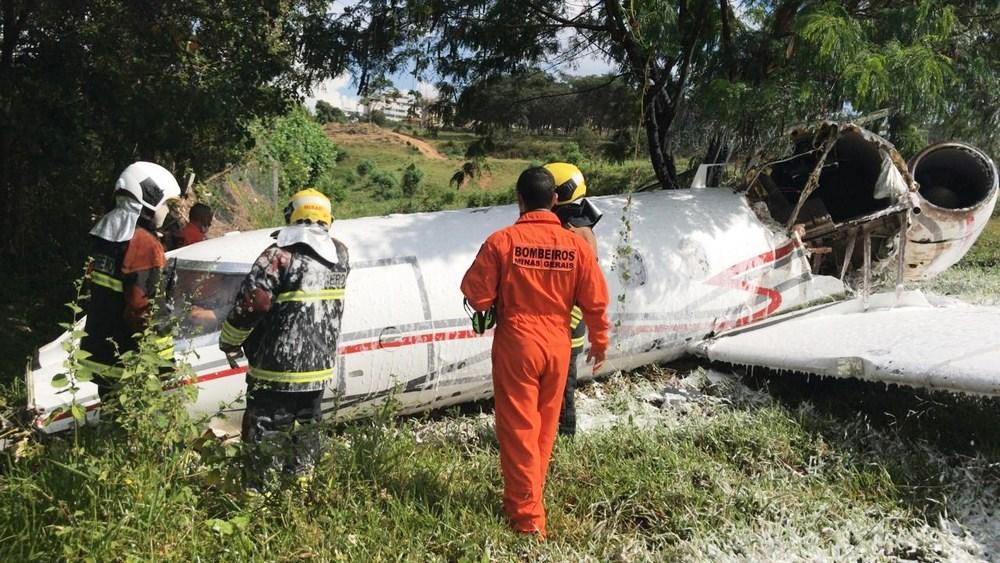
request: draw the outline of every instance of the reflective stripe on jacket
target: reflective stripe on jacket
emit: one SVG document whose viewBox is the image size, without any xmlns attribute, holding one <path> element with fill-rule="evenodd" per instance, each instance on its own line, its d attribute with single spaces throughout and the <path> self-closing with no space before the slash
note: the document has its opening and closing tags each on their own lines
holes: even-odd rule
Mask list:
<svg viewBox="0 0 1000 563">
<path fill-rule="evenodd" d="M 139 347 L 133 335 L 145 329 L 149 320 L 150 302 L 160 294 L 161 272 L 166 262 L 163 249 L 156 236 L 141 226 L 137 226 L 131 240 L 122 242 L 111 242 L 92 235 L 93 247 L 86 277 L 89 299 L 86 304 L 85 335 L 81 341 L 81 349 L 91 354 L 83 367 L 97 373 L 114 375 L 119 362 L 119 355 Z M 173 345 L 171 340 L 156 343 L 161 357 L 168 359 L 173 358 Z"/>
<path fill-rule="evenodd" d="M 306 245 L 298 244 L 283 248 L 274 245 L 265 250 L 258 258 L 241 286 L 234 305 L 223 325 L 220 342 L 225 347 L 242 346 L 248 358 L 248 380 L 260 386 L 283 391 L 310 391 L 323 389 L 325 381 L 333 377 L 349 267 L 348 249 L 336 239 L 338 263 L 332 264 L 322 259 Z"/>
<path fill-rule="evenodd" d="M 486 310 L 496 303 L 498 316 L 496 339 L 527 338 L 546 343 L 568 338 L 570 312 L 575 304 L 579 306 L 584 320 L 591 329 L 589 338 L 592 348 L 601 351 L 606 350 L 608 339 L 608 322 L 606 314 L 608 290 L 594 251 L 586 241 L 563 228 L 555 214 L 545 209 L 524 213 L 513 226 L 497 231 L 487 239 L 462 281 L 461 290 L 474 310 Z"/>
<path fill-rule="evenodd" d="M 583 317 L 582 312 L 578 306 L 574 306 L 571 312 L 570 322 L 571 336 L 571 348 L 574 353 L 579 353 L 584 348 L 586 337 L 586 326 L 582 321 Z"/>
</svg>

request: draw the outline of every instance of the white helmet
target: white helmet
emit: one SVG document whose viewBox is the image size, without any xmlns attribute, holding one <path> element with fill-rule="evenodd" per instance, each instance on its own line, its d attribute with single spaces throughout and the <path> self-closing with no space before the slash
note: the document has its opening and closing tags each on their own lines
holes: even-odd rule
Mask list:
<svg viewBox="0 0 1000 563">
<path fill-rule="evenodd" d="M 181 189 L 173 175 L 165 167 L 149 162 L 139 161 L 130 165 L 122 172 L 117 181 L 115 187 L 116 192 L 121 191 L 129 193 L 144 207 L 153 212 L 155 227 L 160 228 L 168 212 L 167 201 L 181 197 Z"/>
</svg>

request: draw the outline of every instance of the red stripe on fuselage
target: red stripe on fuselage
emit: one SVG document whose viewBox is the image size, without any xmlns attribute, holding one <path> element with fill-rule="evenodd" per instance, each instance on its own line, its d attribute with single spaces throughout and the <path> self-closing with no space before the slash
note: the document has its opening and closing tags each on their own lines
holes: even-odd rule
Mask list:
<svg viewBox="0 0 1000 563">
<path fill-rule="evenodd" d="M 393 341 L 383 343 L 379 340 L 376 340 L 343 346 L 338 351 L 340 355 L 345 355 L 362 352 L 385 348 L 396 348 L 411 345 L 442 341 L 456 340 L 476 337 L 478 335 L 470 330 L 455 330 L 442 332 L 405 336 Z"/>
<path fill-rule="evenodd" d="M 337 351 L 341 356 L 387 348 L 395 348 L 433 342 L 459 340 L 479 337 L 479 335 L 470 330 L 453 330 L 441 332 L 421 334 L 402 337 L 395 341 L 383 344 L 376 340 L 343 346 Z M 240 367 L 199 375 L 196 379 L 197 383 L 201 383 L 244 373 L 246 372 L 246 367 Z"/>
<path fill-rule="evenodd" d="M 716 323 L 714 329 L 719 330 L 740 327 L 767 317 L 778 309 L 782 302 L 782 296 L 777 290 L 753 284 L 743 279 L 736 279 L 739 275 L 772 263 L 788 255 L 801 244 L 797 239 L 793 239 L 784 245 L 774 250 L 765 252 L 755 257 L 734 265 L 717 275 L 709 279 L 706 283 L 722 287 L 744 290 L 767 298 L 768 300 L 764 308 L 750 313 L 732 321 L 723 321 Z"/>
<path fill-rule="evenodd" d="M 787 244 L 736 264 L 706 281 L 710 284 L 747 291 L 769 298 L 765 307 L 733 321 L 709 321 L 689 323 L 623 326 L 618 330 L 631 334 L 638 334 L 654 332 L 680 331 L 693 332 L 712 329 L 720 330 L 742 326 L 767 317 L 780 307 L 782 301 L 781 294 L 774 289 L 753 285 L 745 280 L 735 278 L 750 271 L 770 264 L 790 254 L 800 244 L 795 240 L 791 240 Z M 435 342 L 461 340 L 481 336 L 470 330 L 452 330 L 446 331 L 405 336 L 391 342 L 381 343 L 375 340 L 342 346 L 338 350 L 339 355 L 347 355 L 388 348 L 396 348 Z M 246 367 L 237 367 L 200 375 L 195 378 L 196 383 L 202 383 L 245 373 Z M 54 419 L 58 420 L 70 415 L 67 411 Z M 194 382 L 188 379 L 187 384 Z M 96 404 L 88 409 L 96 408 Z"/>
</svg>

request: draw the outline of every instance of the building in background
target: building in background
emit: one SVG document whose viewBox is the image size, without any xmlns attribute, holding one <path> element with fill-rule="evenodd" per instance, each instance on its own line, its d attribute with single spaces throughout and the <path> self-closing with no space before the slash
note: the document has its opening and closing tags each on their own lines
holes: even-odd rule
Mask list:
<svg viewBox="0 0 1000 563">
<path fill-rule="evenodd" d="M 422 110 L 419 99 L 409 92 L 405 93 L 392 91 L 368 98 L 364 106 L 366 116 L 375 111 L 381 111 L 386 118 L 395 121 L 420 121 Z"/>
</svg>

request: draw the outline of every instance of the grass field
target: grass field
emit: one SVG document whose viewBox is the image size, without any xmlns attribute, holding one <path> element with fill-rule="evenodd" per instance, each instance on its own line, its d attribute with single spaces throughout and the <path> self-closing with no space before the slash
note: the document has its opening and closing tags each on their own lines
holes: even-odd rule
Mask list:
<svg viewBox="0 0 1000 563">
<path fill-rule="evenodd" d="M 464 157 L 464 145 L 460 154 L 441 153 L 445 158 L 437 159 L 427 158 L 415 148 L 398 139 L 387 139 L 385 133 L 377 128 L 372 132 L 358 132 L 359 126 L 337 128 L 332 126 L 327 129 L 340 150 L 346 154 L 331 174 L 334 181 L 344 186 L 343 195 L 336 203 L 338 216 L 344 218 L 387 214 L 385 213 L 467 207 L 482 202 L 487 205 L 497 202 L 505 203 L 513 201 L 513 190 L 518 174 L 532 163 L 527 160 L 486 158 L 479 175 L 470 179 L 460 187 L 450 184 L 451 177 L 468 161 Z M 423 173 L 418 193 L 410 199 L 397 192 L 388 197 L 379 197 L 378 191 L 371 181 L 375 171 L 387 172 L 400 182 L 407 167 L 412 164 Z M 357 167 L 363 162 L 371 163 L 375 169 L 362 175 Z"/>
<path fill-rule="evenodd" d="M 0 554 L 3 560 L 320 560 L 497 561 L 829 559 L 927 561 L 985 557 L 997 547 L 996 522 L 975 518 L 998 502 L 998 437 L 991 405 L 973 401 L 935 399 L 858 384 L 828 383 L 806 389 L 796 381 L 751 379 L 749 387 L 730 379 L 709 379 L 701 369 L 674 371 L 653 368 L 586 387 L 581 396 L 581 424 L 588 432 L 556 445 L 546 497 L 550 520 L 550 541 L 540 542 L 509 533 L 499 512 L 500 479 L 490 414 L 473 414 L 364 421 L 335 430 L 327 442 L 329 454 L 305 492 L 290 486 L 267 500 L 245 497 L 226 484 L 234 460 L 210 462 L 191 450 L 175 449 L 154 457 L 110 430 L 90 429 L 76 438 L 23 446 L 18 460 L 7 460 L 0 486 Z M 656 406 L 648 399 L 665 388 L 683 391 L 689 399 Z"/>
<path fill-rule="evenodd" d="M 955 297 L 971 303 L 1000 305 L 1000 218 L 993 218 L 968 254 L 954 267 L 944 272 L 924 285 L 934 292 Z"/>
<path fill-rule="evenodd" d="M 451 177 L 470 160 L 464 157 L 467 146 L 478 138 L 470 132 L 440 132 L 437 137 L 419 137 L 441 153 L 442 159 L 426 158 L 421 152 L 399 140 L 386 138 L 386 130 L 349 126 L 327 126 L 331 137 L 345 155 L 331 174 L 334 182 L 344 187 L 341 198 L 336 202 L 338 216 L 344 218 L 378 215 L 389 213 L 474 207 L 514 202 L 513 191 L 518 175 L 529 166 L 567 158 L 564 148 L 574 141 L 569 137 L 514 137 L 506 140 L 497 157 L 484 158 L 481 172 L 459 188 L 450 183 Z M 579 163 L 586 175 L 590 194 L 595 195 L 624 192 L 655 179 L 648 160 L 637 159 L 615 164 L 595 159 Z M 417 195 L 407 198 L 398 193 L 388 198 L 380 197 L 371 180 L 373 174 L 360 175 L 358 165 L 370 161 L 378 171 L 387 172 L 400 182 L 407 167 L 413 165 L 424 174 Z M 511 155 L 529 155 L 531 159 Z"/>
</svg>

